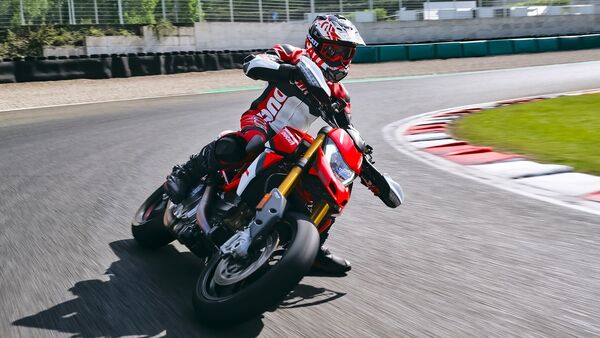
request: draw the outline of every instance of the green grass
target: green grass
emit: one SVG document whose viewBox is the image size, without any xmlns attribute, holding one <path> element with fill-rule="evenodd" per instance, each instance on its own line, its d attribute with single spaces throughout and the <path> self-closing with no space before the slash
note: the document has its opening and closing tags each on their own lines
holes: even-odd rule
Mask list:
<svg viewBox="0 0 600 338">
<path fill-rule="evenodd" d="M 491 146 L 498 150 L 525 155 L 534 160 L 546 163 L 564 164 L 571 166 L 577 171 L 600 175 L 600 94 L 589 94 L 579 96 L 563 97 L 528 103 L 512 105 L 476 113 L 459 120 L 452 128 L 453 133 L 460 139 L 466 140 L 473 144 Z"/>
</svg>

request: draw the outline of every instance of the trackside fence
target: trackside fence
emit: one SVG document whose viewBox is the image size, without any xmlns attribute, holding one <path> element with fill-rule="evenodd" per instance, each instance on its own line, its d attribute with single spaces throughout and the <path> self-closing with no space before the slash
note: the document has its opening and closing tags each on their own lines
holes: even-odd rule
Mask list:
<svg viewBox="0 0 600 338">
<path fill-rule="evenodd" d="M 580 15 L 600 13 L 600 0 L 475 0 L 465 1 L 459 0 L 441 1 L 419 0 L 0 0 L 0 29 L 20 25 L 37 25 L 46 24 L 77 25 L 154 24 L 161 21 L 183 24 L 203 21 L 212 22 L 272 22 L 311 21 L 317 13 L 341 13 L 358 22 L 387 21 L 401 20 L 406 21 L 513 17 L 552 15 Z"/>
</svg>

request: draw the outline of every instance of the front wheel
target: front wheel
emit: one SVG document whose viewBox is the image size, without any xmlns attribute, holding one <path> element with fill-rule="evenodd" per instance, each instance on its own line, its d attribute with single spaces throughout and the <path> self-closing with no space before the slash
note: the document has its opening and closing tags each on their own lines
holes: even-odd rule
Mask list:
<svg viewBox="0 0 600 338">
<path fill-rule="evenodd" d="M 274 230 L 265 242 L 265 246 L 256 252 L 248 260 L 241 262 L 230 257 L 222 257 L 218 254 L 214 255 L 200 274 L 193 296 L 193 305 L 199 320 L 207 324 L 218 325 L 231 324 L 247 320 L 262 313 L 282 300 L 300 281 L 309 270 L 315 259 L 319 246 L 319 235 L 313 223 L 305 215 L 290 213 L 285 219 L 275 225 Z"/>
<path fill-rule="evenodd" d="M 162 185 L 142 204 L 136 213 L 132 222 L 131 228 L 133 236 L 140 246 L 150 249 L 156 249 L 166 245 L 175 239 L 172 233 L 163 225 L 163 217 L 167 205 L 168 199 L 164 198 L 164 189 Z"/>
</svg>

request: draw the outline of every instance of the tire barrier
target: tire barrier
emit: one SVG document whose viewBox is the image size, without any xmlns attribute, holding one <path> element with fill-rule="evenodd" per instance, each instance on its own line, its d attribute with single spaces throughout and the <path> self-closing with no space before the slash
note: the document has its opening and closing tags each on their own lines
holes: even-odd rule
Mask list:
<svg viewBox="0 0 600 338">
<path fill-rule="evenodd" d="M 130 71 L 131 76 L 159 75 L 164 74 L 164 60 L 160 56 L 153 53 L 142 53 L 138 54 L 128 54 L 128 64 Z"/>
<path fill-rule="evenodd" d="M 264 48 L 251 50 L 195 51 L 163 53 L 139 53 L 64 57 L 37 57 L 17 58 L 0 60 L 0 83 L 5 83 L 78 79 L 98 79 L 197 72 L 231 69 L 240 69 L 246 56 L 250 54 L 264 52 Z M 530 38 L 522 38 L 451 42 L 386 45 L 358 47 L 353 63 L 370 63 L 394 61 L 440 59 L 505 55 L 523 53 L 532 53 L 600 48 L 600 34 Z"/>
<path fill-rule="evenodd" d="M 227 69 L 241 69 L 244 58 L 250 54 L 265 52 L 264 48 L 252 50 L 230 51 L 197 51 L 162 53 L 152 53 L 106 54 L 86 56 L 56 57 L 31 57 L 6 59 L 0 60 L 0 83 L 6 83 L 79 79 L 92 79 L 125 78 L 135 76 L 157 75 L 181 73 L 211 71 Z"/>
<path fill-rule="evenodd" d="M 16 82 L 39 81 L 47 81 L 67 79 L 90 78 L 94 79 L 98 78 L 102 78 L 101 73 L 100 61 L 85 57 L 55 58 L 32 58 L 18 59 L 16 58 L 10 63 L 14 64 L 14 78 Z M 3 72 L 0 78 L 4 78 L 8 75 Z M 0 65 L 3 65 L 7 62 L 2 62 Z"/>
<path fill-rule="evenodd" d="M 15 62 L 13 61 L 7 60 L 9 61 L 0 62 L 0 84 L 3 83 L 15 83 L 16 81 L 16 75 L 15 77 L 16 71 Z"/>
<path fill-rule="evenodd" d="M 524 53 L 532 53 L 600 48 L 600 34 L 590 34 L 586 35 L 566 36 L 551 37 L 502 39 L 471 41 L 428 43 L 370 46 L 358 47 L 353 63 L 371 63 L 393 61 L 439 59 L 488 56 Z"/>
</svg>

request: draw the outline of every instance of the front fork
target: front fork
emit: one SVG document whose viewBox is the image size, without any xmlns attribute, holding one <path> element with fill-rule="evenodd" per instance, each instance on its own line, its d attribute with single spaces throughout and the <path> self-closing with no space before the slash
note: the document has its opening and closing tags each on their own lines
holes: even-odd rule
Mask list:
<svg viewBox="0 0 600 338">
<path fill-rule="evenodd" d="M 327 214 L 330 208 L 330 206 L 327 202 L 323 201 L 319 201 L 313 208 L 313 210 L 310 216 L 312 221 L 315 225 L 318 228 L 321 223 Z"/>
<path fill-rule="evenodd" d="M 278 222 L 283 218 L 288 197 L 298 182 L 306 166 L 316 153 L 317 149 L 321 147 L 326 137 L 325 133 L 319 132 L 317 137 L 303 155 L 293 167 L 280 185 L 264 195 L 256 208 L 256 216 L 244 231 L 239 232 L 221 246 L 220 250 L 222 255 L 232 254 L 236 257 L 246 257 L 252 246 L 262 242 L 264 236 L 270 233 L 272 226 Z M 315 225 L 319 225 L 326 215 L 330 207 L 326 202 L 320 202 L 314 207 L 311 215 L 311 219 Z"/>
</svg>

